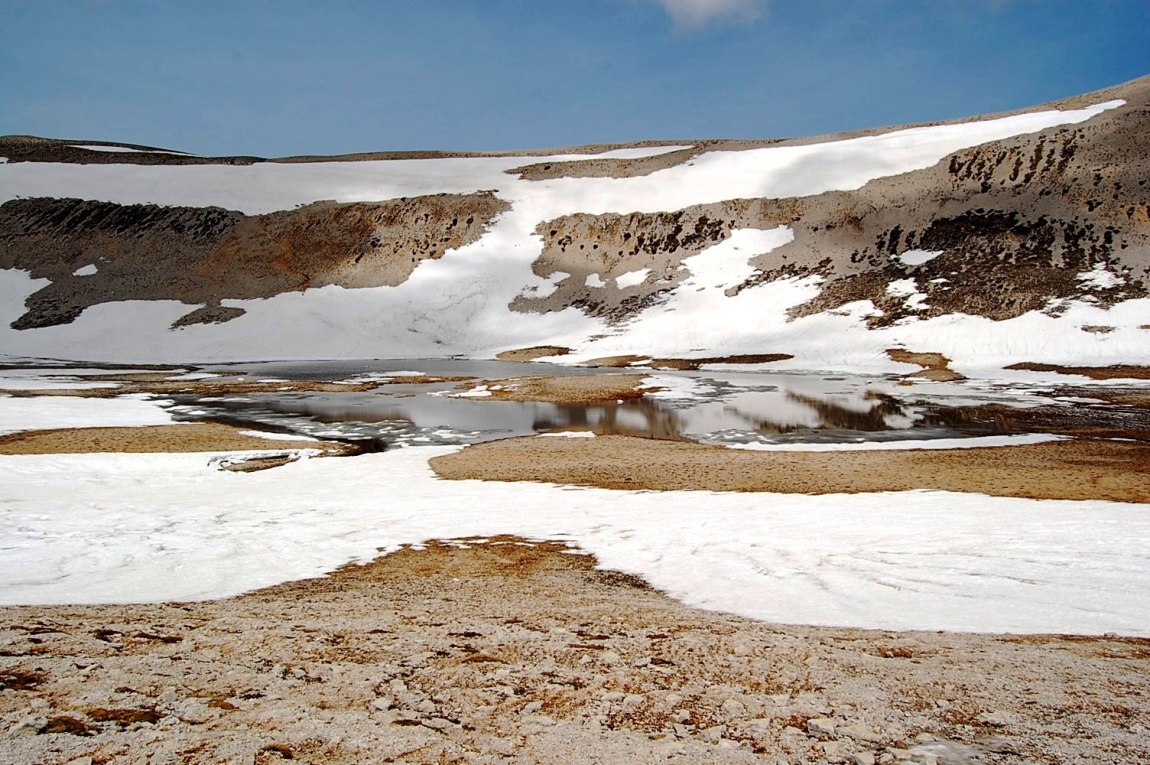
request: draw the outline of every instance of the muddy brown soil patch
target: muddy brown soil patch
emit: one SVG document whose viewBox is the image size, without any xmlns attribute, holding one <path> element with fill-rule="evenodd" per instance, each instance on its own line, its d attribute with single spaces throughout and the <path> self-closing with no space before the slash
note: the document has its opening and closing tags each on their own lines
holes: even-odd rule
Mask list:
<svg viewBox="0 0 1150 765">
<path fill-rule="evenodd" d="M 431 459 L 430 465 L 443 478 L 560 483 L 616 489 L 744 491 L 815 494 L 902 491 L 928 489 L 1028 498 L 1150 502 L 1150 445 L 1119 442 L 1073 440 L 1020 446 L 965 449 L 819 452 L 756 452 L 692 443 L 610 436 L 589 439 L 519 438 L 471 446 L 456 453 Z"/>
</svg>

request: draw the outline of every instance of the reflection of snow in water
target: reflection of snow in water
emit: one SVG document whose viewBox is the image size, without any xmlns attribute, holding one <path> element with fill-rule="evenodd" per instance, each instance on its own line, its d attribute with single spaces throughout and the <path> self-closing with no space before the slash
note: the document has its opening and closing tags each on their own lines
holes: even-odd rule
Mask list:
<svg viewBox="0 0 1150 765">
<path fill-rule="evenodd" d="M 737 372 L 657 372 L 645 378 L 644 385 L 662 389 L 639 400 L 582 405 L 502 401 L 453 395 L 454 384 L 430 386 L 389 386 L 365 393 L 306 393 L 258 394 L 242 399 L 182 399 L 177 416 L 210 414 L 286 428 L 306 435 L 371 439 L 390 446 L 433 443 L 458 444 L 558 430 L 592 428 L 602 434 L 623 434 L 659 438 L 685 438 L 725 443 L 771 443 L 777 441 L 889 440 L 939 438 L 999 432 L 993 424 L 957 423 L 956 408 L 995 402 L 1019 408 L 1050 401 L 1021 389 L 994 391 L 953 384 L 897 385 L 883 378 Z M 523 372 L 523 364 L 504 369 L 491 362 L 479 362 L 473 371 L 466 362 L 452 362 L 451 374 L 483 373 L 475 376 L 493 379 Z M 323 369 L 313 365 L 307 370 L 312 377 L 324 378 Z M 336 366 L 346 379 L 352 374 L 345 363 Z"/>
</svg>

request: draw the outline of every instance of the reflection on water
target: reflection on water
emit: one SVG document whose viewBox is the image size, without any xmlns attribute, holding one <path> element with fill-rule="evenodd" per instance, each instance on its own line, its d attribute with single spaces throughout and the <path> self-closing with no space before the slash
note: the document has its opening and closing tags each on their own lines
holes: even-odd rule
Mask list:
<svg viewBox="0 0 1150 765">
<path fill-rule="evenodd" d="M 520 435 L 576 430 L 664 439 L 716 442 L 886 440 L 995 434 L 1007 431 L 991 419 L 971 417 L 971 402 L 986 403 L 994 394 L 970 389 L 951 390 L 949 396 L 925 395 L 923 389 L 903 387 L 883 378 L 751 373 L 658 372 L 667 392 L 637 400 L 579 405 L 452 398 L 453 385 L 389 385 L 370 392 L 322 393 L 283 392 L 226 398 L 176 397 L 176 416 L 212 418 L 271 427 L 287 432 L 362 442 L 377 450 L 395 445 L 468 443 Z M 431 374 L 473 375 L 490 379 L 543 371 L 539 365 L 452 361 L 409 361 L 367 367 L 349 362 L 330 364 L 263 365 L 252 373 L 336 380 L 354 375 L 411 369 Z M 1018 405 L 1018 395 L 999 394 L 997 402 Z"/>
</svg>

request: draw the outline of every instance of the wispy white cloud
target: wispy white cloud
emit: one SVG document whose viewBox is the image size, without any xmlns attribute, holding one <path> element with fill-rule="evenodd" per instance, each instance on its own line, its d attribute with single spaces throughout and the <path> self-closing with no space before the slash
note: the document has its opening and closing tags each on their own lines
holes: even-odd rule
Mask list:
<svg viewBox="0 0 1150 765">
<path fill-rule="evenodd" d="M 766 12 L 767 0 L 656 0 L 669 13 L 678 29 L 697 29 L 717 22 L 743 22 L 752 21 L 762 16 Z"/>
</svg>

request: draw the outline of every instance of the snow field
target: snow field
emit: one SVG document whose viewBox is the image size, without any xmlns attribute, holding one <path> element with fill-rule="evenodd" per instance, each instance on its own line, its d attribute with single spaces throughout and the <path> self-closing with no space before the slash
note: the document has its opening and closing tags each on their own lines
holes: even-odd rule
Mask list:
<svg viewBox="0 0 1150 765">
<path fill-rule="evenodd" d="M 939 492 L 818 496 L 693 492 L 626 492 L 535 484 L 437 480 L 426 459 L 458 447 L 426 447 L 337 459 L 302 460 L 271 471 L 243 474 L 215 471 L 206 454 L 126 455 L 113 454 L 0 457 L 7 484 L 0 512 L 0 603 L 127 602 L 213 598 L 327 572 L 350 560 L 367 561 L 383 550 L 430 539 L 507 534 L 566 540 L 597 556 L 604 567 L 635 573 L 688 604 L 770 621 L 901 629 L 1150 634 L 1150 519 L 1140 506 L 1101 502 L 1036 501 Z"/>
<path fill-rule="evenodd" d="M 561 178 L 527 182 L 505 171 L 530 163 L 647 156 L 686 147 L 618 150 L 604 154 L 288 164 L 160 166 L 15 163 L 0 168 L 0 201 L 18 196 L 68 196 L 131 203 L 222 206 L 256 215 L 321 200 L 374 201 L 431 193 L 469 193 L 490 188 L 512 205 L 479 241 L 421 264 L 403 285 L 351 290 L 333 286 L 259 300 L 223 301 L 248 313 L 226 324 L 167 328 L 192 307 L 173 301 L 108 303 L 90 308 L 72 325 L 16 332 L 5 326 L 21 314 L 24 297 L 47 283 L 12 270 L 0 274 L 0 352 L 112 360 L 183 360 L 488 356 L 505 349 L 547 344 L 571 347 L 576 352 L 559 360 L 569 364 L 595 356 L 640 352 L 670 355 L 784 352 L 796 355 L 776 368 L 792 370 L 848 369 L 880 373 L 906 370 L 886 357 L 885 348 L 902 347 L 943 352 L 957 371 L 992 370 L 1016 361 L 1101 364 L 1150 360 L 1146 331 L 1150 301 L 1127 301 L 1109 310 L 1074 302 L 1060 319 L 1033 313 L 1003 323 L 959 315 L 906 323 L 871 332 L 863 323 L 875 307 L 866 301 L 834 312 L 787 322 L 786 309 L 819 294 L 819 278 L 781 280 L 726 297 L 722 291 L 754 273 L 747 260 L 789 242 L 789 229 L 746 230 L 684 262 L 691 274 L 664 305 L 654 306 L 619 328 L 572 309 L 545 314 L 516 314 L 507 307 L 519 294 L 549 295 L 560 275 L 540 279 L 530 271 L 542 244 L 534 229 L 541 222 L 574 213 L 657 212 L 734 198 L 799 196 L 858 188 L 870 180 L 930 166 L 952 152 L 987 141 L 1086 120 L 1123 102 L 1116 101 L 1077 110 L 1040 112 L 958 125 L 918 128 L 819 144 L 704 153 L 682 164 L 636 178 Z M 643 269 L 616 277 L 617 286 L 626 288 L 648 277 Z M 1083 326 L 1115 326 L 1105 336 L 1082 331 Z M 1090 274 L 1083 283 L 1105 286 L 1107 276 Z M 590 274 L 587 285 L 605 284 L 599 274 Z"/>
</svg>

